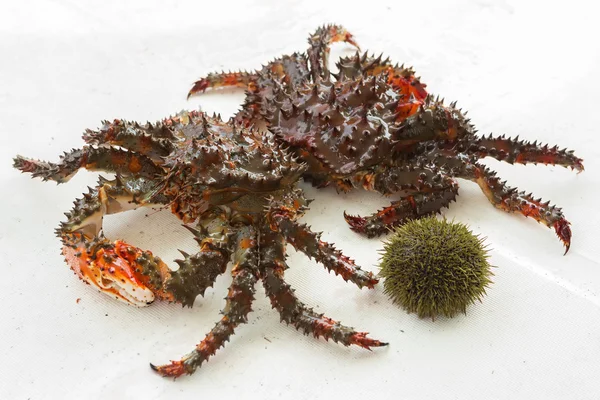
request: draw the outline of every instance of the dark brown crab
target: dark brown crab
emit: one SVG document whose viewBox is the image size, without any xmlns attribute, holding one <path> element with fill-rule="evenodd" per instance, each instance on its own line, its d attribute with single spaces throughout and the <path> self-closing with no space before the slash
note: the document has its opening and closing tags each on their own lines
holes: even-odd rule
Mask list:
<svg viewBox="0 0 600 400">
<path fill-rule="evenodd" d="M 331 245 L 324 242 L 306 226 L 296 222 L 309 204 L 296 184 L 305 167 L 266 136 L 260 135 L 198 112 L 184 112 L 153 125 L 145 125 L 117 120 L 107 123 L 98 131 L 87 131 L 83 138 L 90 145 L 64 154 L 58 164 L 16 157 L 14 167 L 46 180 L 65 182 L 81 168 L 116 173 L 114 181 L 101 178 L 98 185 L 75 202 L 75 206 L 56 232 L 63 243 L 63 253 L 68 264 L 81 279 L 105 293 L 133 305 L 145 306 L 157 298 L 192 306 L 197 295 L 202 295 L 226 269 L 229 260 L 233 258 L 232 281 L 220 321 L 194 350 L 179 361 L 152 368 L 162 375 L 175 377 L 191 373 L 225 344 L 238 325 L 246 322 L 254 296 L 254 284 L 261 279 L 273 307 L 279 311 L 282 320 L 308 333 L 348 345 L 357 345 L 367 349 L 386 345 L 310 309 L 298 299 L 283 277 L 286 266 L 285 244 L 290 244 L 359 287 L 373 288 L 378 280 L 369 272 L 363 271 Z M 173 271 L 151 253 L 118 240 L 110 242 L 102 233 L 103 216 L 145 206 L 167 206 L 186 223 L 198 222 L 195 227 L 186 226 L 194 235 L 201 249 L 191 256 L 183 251 L 178 270 Z"/>
<path fill-rule="evenodd" d="M 197 82 L 189 94 L 194 94 L 209 88 L 234 84 L 247 88 L 246 101 L 235 119 L 248 127 L 260 121 L 265 122 L 280 144 L 286 145 L 309 166 L 303 176 L 319 187 L 334 184 L 339 190 L 346 191 L 358 186 L 385 194 L 399 193 L 402 197 L 387 207 L 366 218 L 344 215 L 352 230 L 374 236 L 387 232 L 389 227 L 439 211 L 455 199 L 459 187 L 453 178 L 462 178 L 476 182 L 493 205 L 503 211 L 520 213 L 554 229 L 568 251 L 571 240 L 570 225 L 560 209 L 508 186 L 478 160 L 487 156 L 511 163 L 539 163 L 557 165 L 583 171 L 582 160 L 569 151 L 501 136 L 479 137 L 474 127 L 455 103 L 448 105 L 428 95 L 412 69 L 390 64 L 388 60 L 358 54 L 338 61 L 339 74 L 329 73 L 327 56 L 330 43 L 342 40 L 356 45 L 349 33 L 341 26 L 330 25 L 319 29 L 308 38 L 310 46 L 306 55 L 297 53 L 279 58 L 254 73 L 211 74 Z"/>
</svg>

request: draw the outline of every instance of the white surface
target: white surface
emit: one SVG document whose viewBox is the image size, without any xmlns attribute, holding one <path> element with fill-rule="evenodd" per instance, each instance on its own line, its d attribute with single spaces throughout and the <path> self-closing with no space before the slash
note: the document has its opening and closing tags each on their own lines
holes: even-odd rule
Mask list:
<svg viewBox="0 0 600 400">
<path fill-rule="evenodd" d="M 600 256 L 598 226 L 600 146 L 597 94 L 600 88 L 597 11 L 585 1 L 547 2 L 482 0 L 471 2 L 364 1 L 360 3 L 295 0 L 272 2 L 169 2 L 160 6 L 151 0 L 124 7 L 119 2 L 59 0 L 4 2 L 0 5 L 0 185 L 0 254 L 3 270 L 0 282 L 1 322 L 0 399 L 187 398 L 255 398 L 548 399 L 597 399 L 600 395 Z M 208 94 L 186 103 L 185 94 L 195 79 L 216 69 L 255 68 L 277 55 L 305 49 L 307 34 L 326 21 L 346 25 L 363 47 L 414 65 L 431 92 L 459 101 L 482 132 L 508 133 L 572 148 L 585 160 L 586 171 L 579 175 L 558 167 L 512 166 L 488 161 L 510 183 L 562 206 L 573 227 L 573 246 L 566 257 L 553 232 L 526 219 L 496 211 L 474 184 L 461 181 L 461 197 L 446 213 L 488 237 L 496 270 L 495 281 L 483 303 L 469 308 L 467 316 L 449 320 L 423 321 L 394 308 L 378 288 L 372 292 L 360 291 L 291 250 L 289 279 L 302 299 L 331 316 L 392 344 L 372 352 L 348 348 L 307 337 L 282 324 L 258 285 L 256 304 L 248 325 L 239 328 L 232 341 L 194 375 L 174 381 L 159 378 L 148 367 L 148 362 L 159 363 L 178 358 L 192 348 L 216 322 L 230 277 L 224 276 L 192 310 L 163 303 L 139 310 L 114 302 L 79 282 L 64 264 L 54 230 L 75 197 L 96 181 L 94 175 L 82 171 L 69 184 L 59 186 L 30 179 L 10 167 L 15 153 L 55 161 L 63 150 L 81 146 L 80 135 L 86 127 L 96 128 L 102 119 L 120 118 L 153 121 L 188 107 L 233 114 L 243 97 L 239 91 Z M 365 214 L 388 202 L 375 194 L 336 195 L 334 191 L 306 189 L 315 200 L 306 220 L 366 269 L 375 271 L 380 240 L 367 240 L 348 231 L 341 210 Z M 167 261 L 177 257 L 176 248 L 193 250 L 194 244 L 174 216 L 163 212 L 146 218 L 143 211 L 107 218 L 107 233 L 156 252 Z M 332 59 L 349 49 L 336 46 Z"/>
</svg>

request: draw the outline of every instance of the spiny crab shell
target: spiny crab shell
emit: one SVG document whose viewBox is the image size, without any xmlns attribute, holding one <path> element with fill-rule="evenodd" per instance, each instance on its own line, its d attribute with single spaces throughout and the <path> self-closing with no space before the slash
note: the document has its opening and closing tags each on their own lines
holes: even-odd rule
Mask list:
<svg viewBox="0 0 600 400">
<path fill-rule="evenodd" d="M 190 306 L 226 270 L 229 260 L 233 261 L 232 280 L 222 318 L 195 350 L 178 361 L 152 368 L 162 375 L 175 377 L 192 373 L 228 341 L 237 326 L 247 321 L 257 282 L 262 281 L 267 295 L 283 321 L 305 332 L 347 345 L 356 345 L 367 349 L 387 345 L 312 310 L 299 300 L 283 278 L 287 266 L 285 248 L 288 243 L 358 287 L 373 288 L 377 281 L 373 274 L 362 270 L 333 246 L 320 240 L 320 236 L 296 221 L 307 210 L 308 201 L 296 184 L 307 167 L 274 141 L 274 137 L 239 127 L 231 120 L 226 122 L 199 112 L 184 112 L 153 124 L 141 124 L 120 120 L 106 121 L 98 131 L 87 130 L 83 137 L 88 145 L 64 154 L 57 164 L 17 156 L 14 161 L 15 167 L 36 177 L 61 183 L 68 181 L 80 168 L 110 172 L 116 175 L 114 180 L 100 178 L 98 184 L 78 200 L 56 232 L 63 243 L 63 253 L 68 264 L 81 279 L 105 293 L 129 304 L 140 306 L 148 305 L 157 298 Z M 178 270 L 171 270 L 162 260 L 151 253 L 119 240 L 111 241 L 102 232 L 103 216 L 142 207 L 167 207 L 185 223 L 199 245 L 199 251 L 192 255 L 182 252 Z"/>
<path fill-rule="evenodd" d="M 455 102 L 446 105 L 443 100 L 428 94 L 425 85 L 412 69 L 366 53 L 339 59 L 337 74 L 329 71 L 327 53 L 332 42 L 343 41 L 356 46 L 353 37 L 341 26 L 329 25 L 317 29 L 309 38 L 309 47 L 306 54 L 298 53 L 277 58 L 255 72 L 212 73 L 196 82 L 189 95 L 200 93 L 207 89 L 234 85 L 246 88 L 246 100 L 234 120 L 245 126 L 266 125 L 279 144 L 286 146 L 309 166 L 302 176 L 318 187 L 335 185 L 338 190 L 347 191 L 360 187 L 387 195 L 400 195 L 399 199 L 368 217 L 344 215 L 351 229 L 370 237 L 380 235 L 409 220 L 437 213 L 454 201 L 458 193 L 457 177 L 477 183 L 491 203 L 498 209 L 527 216 L 553 229 L 568 251 L 571 243 L 570 224 L 558 207 L 508 185 L 478 160 L 489 156 L 509 163 L 560 165 L 583 172 L 583 161 L 568 150 L 503 136 L 479 136 L 475 127 Z"/>
</svg>

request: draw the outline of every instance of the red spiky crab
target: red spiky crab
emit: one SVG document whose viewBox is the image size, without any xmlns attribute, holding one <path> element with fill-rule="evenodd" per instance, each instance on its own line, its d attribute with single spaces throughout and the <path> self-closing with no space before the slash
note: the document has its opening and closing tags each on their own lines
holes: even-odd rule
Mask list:
<svg viewBox="0 0 600 400">
<path fill-rule="evenodd" d="M 360 186 L 386 195 L 397 193 L 402 197 L 385 208 L 366 218 L 344 214 L 352 230 L 372 236 L 387 232 L 389 227 L 439 211 L 455 199 L 459 188 L 454 178 L 462 178 L 476 182 L 493 205 L 503 211 L 520 213 L 554 229 L 568 251 L 571 241 L 570 225 L 560 209 L 508 186 L 478 160 L 487 156 L 510 163 L 539 163 L 557 165 L 583 171 L 582 160 L 569 151 L 501 136 L 479 137 L 474 127 L 454 102 L 449 105 L 430 96 L 412 69 L 364 54 L 342 59 L 337 63 L 339 74 L 331 74 L 328 68 L 329 44 L 344 41 L 356 46 L 352 36 L 342 26 L 330 25 L 318 29 L 310 36 L 308 53 L 279 57 L 254 73 L 242 72 L 211 74 L 197 81 L 187 97 L 214 87 L 235 86 L 246 88 L 246 101 L 235 119 L 244 126 L 255 126 L 262 121 L 275 136 L 277 142 L 288 147 L 309 166 L 302 176 L 319 187 L 332 184 L 344 192 Z"/>
<path fill-rule="evenodd" d="M 63 243 L 63 253 L 68 264 L 80 278 L 97 289 L 129 304 L 145 306 L 157 298 L 191 306 L 198 294 L 202 295 L 225 270 L 229 260 L 233 260 L 232 281 L 220 321 L 194 350 L 180 360 L 152 368 L 162 375 L 175 377 L 192 373 L 227 341 L 239 324 L 246 322 L 254 296 L 256 281 L 261 280 L 273 307 L 279 311 L 282 320 L 308 333 L 348 345 L 357 345 L 367 349 L 385 344 L 313 311 L 301 302 L 283 278 L 286 268 L 285 244 L 290 244 L 359 287 L 372 288 L 378 281 L 370 272 L 363 271 L 331 245 L 324 242 L 306 226 L 296 222 L 309 204 L 296 184 L 307 166 L 299 163 L 268 136 L 261 135 L 197 112 L 185 112 L 155 124 L 141 125 L 120 120 L 105 123 L 98 131 L 88 130 L 84 136 L 87 146 L 64 154 L 58 164 L 16 156 L 14 167 L 35 177 L 64 183 L 81 168 L 116 173 L 115 180 L 100 179 L 99 184 L 74 202 L 75 207 L 56 231 Z M 172 271 L 157 256 L 121 241 L 112 241 L 104 237 L 102 230 L 103 216 L 146 206 L 168 206 L 186 224 L 196 223 L 195 227 L 185 225 L 193 234 L 200 247 L 196 254 L 190 255 L 184 252 L 177 271 Z"/>
</svg>

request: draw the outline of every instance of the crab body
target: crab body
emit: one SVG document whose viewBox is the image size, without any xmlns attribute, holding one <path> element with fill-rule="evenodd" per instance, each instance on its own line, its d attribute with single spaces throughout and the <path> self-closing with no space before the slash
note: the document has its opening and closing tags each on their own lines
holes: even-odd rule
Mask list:
<svg viewBox="0 0 600 400">
<path fill-rule="evenodd" d="M 285 322 L 315 336 L 365 348 L 386 345 L 314 311 L 299 300 L 285 280 L 285 244 L 289 244 L 360 288 L 373 288 L 378 280 L 298 221 L 309 204 L 296 184 L 301 176 L 320 187 L 331 185 L 344 192 L 358 187 L 400 197 L 389 206 L 367 217 L 344 215 L 353 230 L 373 237 L 396 225 L 437 212 L 451 203 L 458 193 L 457 177 L 477 183 L 492 204 L 503 211 L 520 213 L 554 229 L 568 250 L 571 239 L 570 225 L 560 209 L 508 186 L 478 160 L 489 156 L 506 162 L 555 164 L 583 171 L 582 160 L 569 151 L 501 136 L 481 137 L 463 111 L 432 97 L 411 68 L 391 64 L 388 60 L 366 54 L 340 59 L 336 75 L 328 70 L 329 45 L 341 41 L 357 46 L 351 34 L 340 26 L 328 25 L 310 35 L 308 52 L 279 57 L 257 71 L 210 74 L 196 83 L 188 95 L 219 87 L 235 86 L 247 89 L 244 105 L 234 118 L 226 122 L 199 112 L 184 112 L 151 125 L 115 120 L 83 135 L 88 145 L 64 154 L 57 164 L 16 156 L 13 166 L 42 179 L 65 183 L 81 168 L 114 173 L 114 180 L 100 179 L 98 184 L 78 200 L 56 232 L 62 242 L 65 259 L 78 277 L 99 290 L 129 304 L 143 306 L 160 299 L 191 306 L 233 260 L 232 279 L 221 319 L 198 346 L 180 360 L 152 368 L 166 377 L 192 373 L 218 350 L 248 317 L 258 281 L 262 281 L 266 294 Z M 199 251 L 176 261 L 180 268 L 173 270 L 150 252 L 118 240 L 112 241 L 103 236 L 102 217 L 141 207 L 168 207 L 185 224 L 199 244 Z"/>
<path fill-rule="evenodd" d="M 327 55 L 330 43 L 341 40 L 357 46 L 350 34 L 342 26 L 330 25 L 319 29 L 309 37 L 309 48 L 306 55 L 296 53 L 291 57 L 296 60 L 308 60 L 307 69 L 289 69 L 284 61 L 286 56 L 276 59 L 262 70 L 246 74 L 247 99 L 236 118 L 247 127 L 265 124 L 278 143 L 287 147 L 309 167 L 302 176 L 318 187 L 335 185 L 338 190 L 348 191 L 356 187 L 377 191 L 385 195 L 397 194 L 401 197 L 389 206 L 367 217 L 344 215 L 352 229 L 372 237 L 388 232 L 390 228 L 412 219 L 438 212 L 453 201 L 458 193 L 457 177 L 477 183 L 492 204 L 503 211 L 523 214 L 553 229 L 568 251 L 571 241 L 570 225 L 559 208 L 507 185 L 492 171 L 478 161 L 486 156 L 510 163 L 539 163 L 557 165 L 583 171 L 582 160 L 566 149 L 499 136 L 478 136 L 474 126 L 454 102 L 448 105 L 427 93 L 426 88 L 411 68 L 391 64 L 389 60 L 365 54 L 341 59 L 337 64 L 339 70 L 336 74 L 329 72 Z M 190 90 L 190 95 L 203 91 L 212 86 L 205 77 Z M 222 82 L 217 74 L 210 74 L 211 80 Z"/>
<path fill-rule="evenodd" d="M 14 167 L 46 180 L 65 182 L 81 168 L 116 173 L 113 181 L 101 178 L 97 186 L 76 201 L 73 209 L 56 231 L 63 244 L 63 253 L 68 264 L 81 279 L 101 291 L 129 304 L 144 306 L 159 298 L 191 307 L 197 296 L 203 294 L 226 269 L 228 262 L 233 260 L 233 276 L 222 318 L 195 350 L 178 361 L 162 366 L 151 366 L 161 375 L 174 377 L 192 373 L 230 338 L 237 326 L 247 321 L 255 291 L 255 283 L 262 279 L 268 297 L 285 322 L 309 333 L 349 345 L 353 344 L 366 348 L 386 345 L 314 311 L 301 302 L 282 278 L 286 268 L 285 244 L 290 244 L 359 287 L 373 288 L 378 280 L 369 272 L 363 271 L 351 260 L 296 220 L 307 210 L 308 202 L 296 184 L 306 167 L 273 141 L 273 137 L 237 127 L 233 121 L 224 122 L 199 112 L 184 112 L 154 124 L 145 125 L 119 120 L 107 122 L 97 131 L 87 130 L 83 138 L 89 145 L 65 154 L 57 164 L 17 156 Z M 102 233 L 103 216 L 144 206 L 170 207 L 192 233 L 200 248 L 194 255 L 182 252 L 178 270 L 171 270 L 159 257 L 121 241 L 110 241 Z"/>
</svg>

